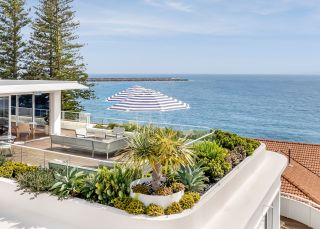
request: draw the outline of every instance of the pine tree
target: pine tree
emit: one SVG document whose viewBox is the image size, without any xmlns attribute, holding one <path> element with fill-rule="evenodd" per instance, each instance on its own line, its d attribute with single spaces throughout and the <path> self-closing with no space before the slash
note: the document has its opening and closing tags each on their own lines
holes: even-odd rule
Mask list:
<svg viewBox="0 0 320 229">
<path fill-rule="evenodd" d="M 30 20 L 28 17 L 28 13 L 25 9 L 25 0 L 0 0 L 0 78 L 7 79 L 19 79 L 22 75 L 25 68 L 25 60 L 27 53 L 27 44 L 24 40 L 22 33 L 23 28 L 29 24 Z"/>
<path fill-rule="evenodd" d="M 72 9 L 71 5 L 74 0 L 40 0 L 38 5 L 35 9 L 35 14 L 36 18 L 32 24 L 33 31 L 31 35 L 30 47 L 31 53 L 28 73 L 24 78 L 31 79 L 62 80 L 78 81 L 80 83 L 91 86 L 87 81 L 88 76 L 85 72 L 86 68 L 81 55 L 80 54 L 80 49 L 84 45 L 77 43 L 78 37 L 75 33 L 80 24 L 75 19 L 75 13 Z M 79 111 L 83 109 L 78 99 L 88 99 L 93 98 L 93 90 L 87 90 L 85 91 L 67 91 L 62 93 L 62 109 L 64 110 Z"/>
</svg>

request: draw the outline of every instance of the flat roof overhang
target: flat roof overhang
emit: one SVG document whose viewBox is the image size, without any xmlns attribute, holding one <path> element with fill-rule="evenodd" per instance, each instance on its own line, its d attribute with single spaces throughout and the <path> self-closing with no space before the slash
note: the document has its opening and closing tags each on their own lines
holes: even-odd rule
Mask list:
<svg viewBox="0 0 320 229">
<path fill-rule="evenodd" d="M 43 80 L 0 80 L 0 95 L 24 94 L 43 93 L 47 93 L 55 91 L 70 90 L 79 90 L 88 89 L 88 87 L 81 84 L 75 81 L 65 81 Z"/>
</svg>

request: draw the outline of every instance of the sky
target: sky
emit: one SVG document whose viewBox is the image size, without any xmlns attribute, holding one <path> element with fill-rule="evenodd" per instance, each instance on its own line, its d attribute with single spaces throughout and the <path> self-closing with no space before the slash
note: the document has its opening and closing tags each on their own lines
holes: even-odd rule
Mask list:
<svg viewBox="0 0 320 229">
<path fill-rule="evenodd" d="M 74 8 L 76 12 L 76 19 L 80 21 L 80 27 L 78 31 L 80 42 L 85 44 L 81 51 L 89 73 L 148 74 L 290 74 L 320 74 L 320 0 L 194 0 L 74 0 Z M 36 0 L 27 0 L 27 4 L 31 6 L 36 4 Z"/>
</svg>

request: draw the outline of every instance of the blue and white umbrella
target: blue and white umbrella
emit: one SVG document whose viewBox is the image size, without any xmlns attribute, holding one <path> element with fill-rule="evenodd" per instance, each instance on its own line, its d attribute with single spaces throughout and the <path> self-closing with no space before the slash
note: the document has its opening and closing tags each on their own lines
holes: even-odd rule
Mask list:
<svg viewBox="0 0 320 229">
<path fill-rule="evenodd" d="M 137 86 L 133 86 L 116 94 L 112 96 L 107 98 L 106 101 L 115 102 L 122 101 L 126 99 L 128 97 L 136 93 L 140 92 L 147 89 L 143 88 L 145 87 Z"/>
<path fill-rule="evenodd" d="M 165 95 L 157 91 L 149 89 L 146 89 L 133 93 L 124 100 L 120 101 L 119 103 L 112 106 L 107 109 L 113 110 L 117 110 L 129 112 L 137 112 L 154 111 L 158 111 L 162 112 L 178 110 L 189 109 L 190 107 L 189 105 L 183 102 L 173 98 Z"/>
</svg>

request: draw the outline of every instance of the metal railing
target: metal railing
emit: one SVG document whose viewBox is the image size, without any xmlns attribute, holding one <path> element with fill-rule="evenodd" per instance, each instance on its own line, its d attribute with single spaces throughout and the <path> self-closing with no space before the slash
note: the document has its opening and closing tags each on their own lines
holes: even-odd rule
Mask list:
<svg viewBox="0 0 320 229">
<path fill-rule="evenodd" d="M 82 156 L 75 155 L 66 153 L 57 152 L 49 150 L 44 149 L 40 149 L 23 145 L 18 145 L 12 144 L 12 155 L 10 159 L 19 162 L 31 165 L 39 166 L 44 168 L 48 168 L 48 163 L 57 160 L 70 165 L 74 165 L 89 168 L 97 168 L 102 165 L 111 166 L 117 161 L 103 160 Z"/>
</svg>

